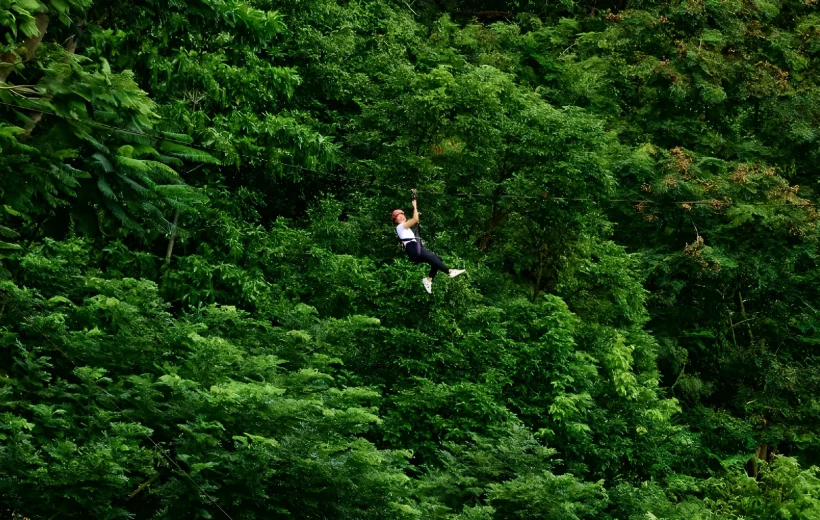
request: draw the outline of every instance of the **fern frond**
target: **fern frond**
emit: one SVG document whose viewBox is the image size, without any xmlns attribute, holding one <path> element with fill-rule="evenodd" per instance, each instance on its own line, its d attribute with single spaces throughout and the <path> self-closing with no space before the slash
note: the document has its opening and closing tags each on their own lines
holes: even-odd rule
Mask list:
<svg viewBox="0 0 820 520">
<path fill-rule="evenodd" d="M 181 212 L 190 212 L 194 211 L 194 208 L 187 204 L 179 200 L 175 199 L 171 199 L 169 198 L 164 201 L 166 204 L 175 210 L 179 210 Z"/>
<path fill-rule="evenodd" d="M 98 178 L 97 183 L 98 187 L 105 197 L 114 200 L 118 200 L 116 195 L 106 180 L 102 178 Z"/>
<path fill-rule="evenodd" d="M 191 161 L 219 165 L 221 161 L 204 151 L 175 143 L 167 141 L 161 141 L 161 149 L 170 155 L 183 159 Z"/>
<path fill-rule="evenodd" d="M 116 156 L 114 159 L 117 164 L 122 167 L 128 170 L 133 170 L 148 173 L 151 171 L 151 168 L 145 161 L 128 157 L 120 156 Z"/>
<path fill-rule="evenodd" d="M 84 130 L 80 129 L 75 126 L 74 135 L 84 141 L 88 143 L 97 150 L 105 154 L 109 154 L 111 153 L 108 147 L 98 141 Z"/>
<path fill-rule="evenodd" d="M 113 165 L 111 163 L 105 156 L 99 153 L 94 153 L 92 157 L 96 163 L 100 165 L 106 173 L 110 173 L 114 171 Z"/>
<path fill-rule="evenodd" d="M 8 205 L 3 205 L 2 208 L 7 214 L 18 217 L 21 217 L 23 214 L 15 209 Z"/>
<path fill-rule="evenodd" d="M 143 172 L 136 171 L 132 171 L 130 175 L 135 181 L 139 181 L 140 183 L 150 189 L 150 190 L 155 191 L 157 184 L 156 182 Z"/>
<path fill-rule="evenodd" d="M 20 235 L 19 234 L 19 233 L 12 229 L 4 226 L 0 225 L 0 235 L 10 238 L 15 238 Z"/>
<path fill-rule="evenodd" d="M 141 227 L 129 217 L 121 206 L 105 198 L 104 204 L 111 212 L 115 216 L 120 220 L 125 227 L 133 231 L 142 237 L 144 233 Z"/>
<path fill-rule="evenodd" d="M 17 244 L 0 241 L 0 249 L 5 250 L 22 250 L 21 246 Z"/>
<path fill-rule="evenodd" d="M 132 158 L 133 156 L 134 151 L 134 147 L 130 145 L 122 145 L 124 146 L 120 146 L 117 150 L 117 155 L 125 157 Z"/>
<path fill-rule="evenodd" d="M 144 186 L 122 174 L 117 174 L 117 177 L 129 186 L 136 192 L 143 197 L 147 197 L 152 195 L 152 191 Z"/>
<path fill-rule="evenodd" d="M 155 157 L 156 160 L 177 168 L 182 167 L 184 163 L 181 159 L 165 155 L 160 154 Z"/>
<path fill-rule="evenodd" d="M 145 160 L 144 162 L 150 166 L 153 174 L 152 178 L 168 182 L 181 182 L 179 175 L 174 169 L 163 163 L 156 161 Z"/>
<path fill-rule="evenodd" d="M 160 156 L 159 152 L 152 146 L 148 145 L 136 145 L 133 150 L 133 157 L 143 157 L 147 156 L 152 158 L 156 158 Z"/>
<path fill-rule="evenodd" d="M 151 136 L 117 129 L 108 129 L 119 139 L 124 141 L 141 145 L 150 145 L 153 138 Z"/>
<path fill-rule="evenodd" d="M 182 184 L 178 184 L 176 185 L 160 185 L 156 187 L 155 191 L 161 194 L 169 200 L 175 200 L 189 202 L 206 202 L 210 199 L 199 190 L 188 185 Z"/>
<path fill-rule="evenodd" d="M 92 175 L 86 171 L 75 168 L 68 164 L 63 163 L 56 166 L 61 170 L 76 179 L 88 179 L 92 178 Z"/>
<path fill-rule="evenodd" d="M 176 141 L 180 141 L 187 144 L 190 144 L 194 142 L 194 139 L 190 136 L 186 134 L 177 133 L 166 131 L 161 131 L 160 134 L 168 138 Z"/>
<path fill-rule="evenodd" d="M 75 177 L 71 175 L 66 173 L 63 168 L 56 166 L 52 165 L 52 171 L 54 175 L 65 187 L 72 188 L 76 188 L 80 186 L 79 182 L 77 181 Z M 64 167 L 67 167 L 67 165 L 60 165 Z"/>
<path fill-rule="evenodd" d="M 169 228 L 171 225 L 164 216 L 161 210 L 153 204 L 149 202 L 143 202 L 142 207 L 146 212 L 160 220 L 167 223 Z"/>
</svg>

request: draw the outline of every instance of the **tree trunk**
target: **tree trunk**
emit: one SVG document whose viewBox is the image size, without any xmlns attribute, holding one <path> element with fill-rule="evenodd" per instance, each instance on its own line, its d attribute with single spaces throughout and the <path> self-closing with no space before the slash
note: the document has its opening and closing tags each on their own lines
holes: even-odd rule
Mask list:
<svg viewBox="0 0 820 520">
<path fill-rule="evenodd" d="M 768 462 L 771 456 L 771 451 L 768 444 L 758 444 L 755 454 L 747 463 L 746 466 L 748 476 L 757 479 L 759 472 L 759 461 Z M 763 417 L 762 422 L 764 431 L 768 429 L 768 421 L 766 417 Z"/>
<path fill-rule="evenodd" d="M 757 480 L 759 473 L 759 461 L 769 462 L 768 461 L 770 453 L 768 445 L 764 444 L 759 444 L 756 449 L 755 455 L 747 462 L 746 467 L 748 476 Z"/>
<path fill-rule="evenodd" d="M 542 280 L 545 268 L 546 258 L 548 251 L 548 244 L 544 244 L 538 248 L 539 252 L 539 261 L 537 274 L 533 294 L 533 302 L 535 302 L 541 291 L 542 287 Z"/>
<path fill-rule="evenodd" d="M 754 347 L 754 338 L 751 326 L 748 319 L 745 309 L 744 301 L 742 297 L 742 293 L 738 290 L 738 296 L 742 319 L 746 322 L 747 326 L 748 336 L 749 334 L 750 347 Z"/>
</svg>

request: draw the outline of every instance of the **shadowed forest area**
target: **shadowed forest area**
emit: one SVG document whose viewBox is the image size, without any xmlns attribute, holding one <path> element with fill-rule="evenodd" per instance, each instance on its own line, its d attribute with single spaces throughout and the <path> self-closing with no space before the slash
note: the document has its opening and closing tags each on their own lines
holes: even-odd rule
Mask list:
<svg viewBox="0 0 820 520">
<path fill-rule="evenodd" d="M 820 520 L 820 271 L 817 196 L 820 169 L 820 4 L 813 0 L 0 0 L 0 518 L 61 520 L 71 518 L 555 520 Z M 410 208 L 410 189 L 417 189 L 424 242 L 464 276 L 436 278 L 430 295 L 421 287 L 424 267 L 410 263 L 398 245 L 390 211 Z"/>
</svg>

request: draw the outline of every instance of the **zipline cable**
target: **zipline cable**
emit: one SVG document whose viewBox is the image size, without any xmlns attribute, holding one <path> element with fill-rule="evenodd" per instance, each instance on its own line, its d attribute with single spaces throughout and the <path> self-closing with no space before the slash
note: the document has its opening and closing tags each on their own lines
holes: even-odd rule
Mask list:
<svg viewBox="0 0 820 520">
<path fill-rule="evenodd" d="M 710 205 L 722 207 L 740 205 L 763 206 L 782 206 L 797 207 L 816 206 L 816 202 L 804 201 L 797 203 L 783 202 L 779 203 L 767 202 L 741 202 L 714 199 L 708 200 L 659 201 L 648 199 L 564 197 L 547 195 L 501 194 L 472 193 L 468 192 L 445 192 L 413 189 L 412 192 L 448 197 L 467 198 L 482 198 L 535 200 L 552 201 L 605 203 L 603 202 L 638 204 L 671 205 Z M 70 122 L 80 123 L 146 138 L 150 138 L 182 145 L 194 150 L 217 155 L 228 155 L 228 151 L 204 147 L 194 146 L 184 141 L 178 140 L 159 134 L 147 132 L 141 132 L 94 121 L 71 118 L 57 113 L 0 101 L 0 104 L 17 109 L 38 112 L 43 114 L 60 118 Z M 270 164 L 277 164 L 285 167 L 318 174 L 333 176 L 349 181 L 353 180 L 348 176 L 333 172 L 316 170 L 298 165 L 288 163 L 275 159 L 258 156 L 251 156 L 234 151 L 234 155 L 250 160 L 255 160 Z M 382 186 L 389 187 L 401 192 L 407 192 L 408 188 L 382 182 Z"/>
</svg>

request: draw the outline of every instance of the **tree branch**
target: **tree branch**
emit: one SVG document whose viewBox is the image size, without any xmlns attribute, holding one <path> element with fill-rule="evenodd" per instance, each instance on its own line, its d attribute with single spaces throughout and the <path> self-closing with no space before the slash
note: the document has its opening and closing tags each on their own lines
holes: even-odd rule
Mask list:
<svg viewBox="0 0 820 520">
<path fill-rule="evenodd" d="M 170 237 L 166 252 L 165 260 L 166 264 L 170 262 L 174 246 L 177 230 L 178 221 L 180 213 L 178 209 L 174 213 L 172 224 Z"/>
<path fill-rule="evenodd" d="M 134 491 L 128 495 L 127 500 L 130 500 L 159 478 L 159 473 L 155 475 L 147 481 L 143 483 Z"/>
</svg>

